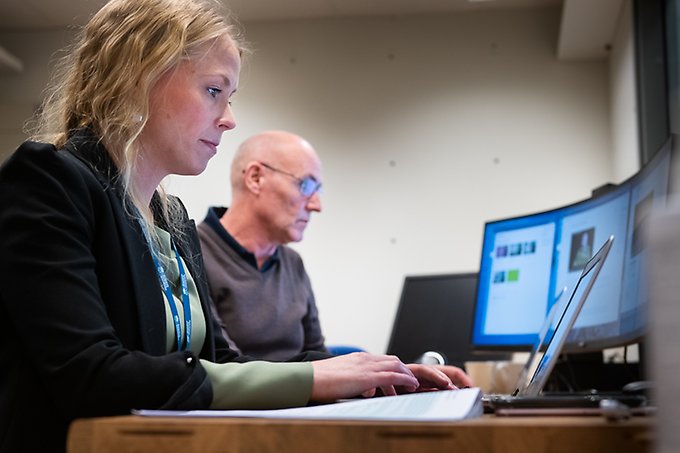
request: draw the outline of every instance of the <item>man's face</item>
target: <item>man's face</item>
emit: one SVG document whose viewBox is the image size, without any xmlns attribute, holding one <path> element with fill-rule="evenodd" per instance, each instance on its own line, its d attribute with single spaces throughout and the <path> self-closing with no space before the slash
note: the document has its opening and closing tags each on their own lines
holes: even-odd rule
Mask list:
<svg viewBox="0 0 680 453">
<path fill-rule="evenodd" d="M 300 189 L 300 181 L 307 177 L 311 177 L 318 182 L 321 183 L 321 165 L 317 156 L 313 153 L 306 152 L 304 153 L 294 153 L 297 159 L 285 158 L 280 159 L 275 162 L 265 162 L 270 167 L 262 166 L 263 176 L 266 180 L 262 190 L 262 201 L 266 218 L 265 222 L 269 227 L 269 235 L 272 242 L 279 244 L 301 241 L 312 212 L 321 212 L 320 194 L 317 190 L 310 196 L 305 196 Z"/>
</svg>

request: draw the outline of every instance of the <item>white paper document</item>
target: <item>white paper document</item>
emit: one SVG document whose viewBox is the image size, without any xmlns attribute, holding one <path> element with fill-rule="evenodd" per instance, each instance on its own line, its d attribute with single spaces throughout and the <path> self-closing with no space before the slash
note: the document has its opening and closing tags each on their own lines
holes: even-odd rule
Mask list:
<svg viewBox="0 0 680 453">
<path fill-rule="evenodd" d="M 472 388 L 448 391 L 437 391 L 343 401 L 335 403 L 306 407 L 272 410 L 204 410 L 182 411 L 146 410 L 134 410 L 134 414 L 145 416 L 204 417 L 243 417 L 331 420 L 438 421 L 452 421 L 481 416 L 483 411 L 481 400 L 481 392 L 479 388 Z"/>
</svg>

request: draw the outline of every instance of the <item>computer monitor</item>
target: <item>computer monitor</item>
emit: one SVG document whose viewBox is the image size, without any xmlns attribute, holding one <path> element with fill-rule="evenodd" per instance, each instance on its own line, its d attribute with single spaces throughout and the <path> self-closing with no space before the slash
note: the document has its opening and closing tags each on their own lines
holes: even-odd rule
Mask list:
<svg viewBox="0 0 680 453">
<path fill-rule="evenodd" d="M 555 297 L 555 290 L 551 280 L 551 275 L 555 251 L 557 213 L 552 211 L 486 223 L 484 234 L 471 344 L 478 350 L 490 350 L 495 349 L 515 351 L 529 350 Z"/>
<path fill-rule="evenodd" d="M 472 343 L 479 349 L 529 350 L 551 308 L 566 293 L 571 292 L 584 266 L 592 256 L 597 245 L 604 242 L 609 236 L 625 237 L 629 202 L 629 187 L 623 184 L 597 197 L 547 212 L 486 223 Z M 576 323 L 574 330 L 585 327 L 587 322 L 600 326 L 616 319 L 620 294 L 620 280 L 623 267 L 624 240 L 614 242 L 607 265 L 599 279 L 606 281 L 593 288 L 589 300 Z"/>
<path fill-rule="evenodd" d="M 647 306 L 648 300 L 646 266 L 647 255 L 643 238 L 645 225 L 651 213 L 664 207 L 669 192 L 671 161 L 671 145 L 669 140 L 639 172 L 623 184 L 629 191 L 629 201 L 625 235 L 618 235 L 625 240 L 623 246 L 612 250 L 616 255 L 616 268 L 608 267 L 613 263 L 609 262 L 604 269 L 597 286 L 593 289 L 592 299 L 586 303 L 565 348 L 566 352 L 598 351 L 605 348 L 619 346 L 643 340 L 647 321 Z"/>
<path fill-rule="evenodd" d="M 387 352 L 397 356 L 407 364 L 419 360 L 424 353 L 431 351 L 441 354 L 447 363 L 462 367 L 466 361 L 485 360 L 506 360 L 510 358 L 510 354 L 475 354 L 470 345 L 470 335 L 477 282 L 477 273 L 457 273 L 451 274 L 412 276 L 405 277 L 398 309 L 393 326 Z"/>
<path fill-rule="evenodd" d="M 669 141 L 644 168 L 623 183 L 577 203 L 540 213 L 489 222 L 485 225 L 477 295 L 471 341 L 474 350 L 494 350 L 527 351 L 535 341 L 545 318 L 552 307 L 566 290 L 571 291 L 582 267 L 595 251 L 594 247 L 612 235 L 616 238 L 607 262 L 580 315 L 564 348 L 565 352 L 593 351 L 638 341 L 644 333 L 646 294 L 644 245 L 640 239 L 644 221 L 650 210 L 663 204 L 668 190 L 671 162 L 671 149 Z"/>
<path fill-rule="evenodd" d="M 648 165 L 632 180 L 631 197 L 631 205 L 627 246 L 626 264 L 624 278 L 624 298 L 622 302 L 622 309 L 626 312 L 636 312 L 641 304 L 646 304 L 648 300 L 647 287 L 647 279 L 643 278 L 646 267 L 647 255 L 644 242 L 642 239 L 647 222 L 651 213 L 665 208 L 669 191 L 670 183 L 671 153 L 669 149 L 665 149 L 655 155 Z M 669 143 L 666 148 L 671 148 Z M 641 323 L 637 321 L 636 326 Z"/>
<path fill-rule="evenodd" d="M 619 303 L 622 293 L 622 276 L 624 265 L 625 244 L 630 200 L 630 185 L 625 183 L 602 195 L 589 199 L 561 210 L 561 215 L 558 222 L 559 236 L 556 247 L 557 257 L 553 271 L 556 288 L 566 287 L 570 292 L 576 284 L 584 265 L 596 251 L 596 247 L 611 236 L 615 237 L 606 264 L 603 268 L 567 339 L 563 350 L 567 352 L 573 349 L 581 350 L 606 347 L 603 343 L 596 346 L 595 342 L 615 337 L 618 333 Z"/>
</svg>

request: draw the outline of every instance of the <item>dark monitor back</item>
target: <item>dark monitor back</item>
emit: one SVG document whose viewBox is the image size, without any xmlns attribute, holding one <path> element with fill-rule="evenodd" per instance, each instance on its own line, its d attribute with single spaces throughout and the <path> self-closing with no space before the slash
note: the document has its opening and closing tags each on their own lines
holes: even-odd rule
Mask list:
<svg viewBox="0 0 680 453">
<path fill-rule="evenodd" d="M 407 276 L 404 281 L 400 302 L 393 326 L 387 353 L 398 356 L 404 363 L 411 363 L 417 360 L 427 351 L 442 353 L 448 364 L 462 367 L 465 361 L 488 360 L 509 360 L 510 353 L 492 353 L 476 354 L 472 351 L 470 342 L 478 275 L 477 273 L 450 274 L 415 276 Z"/>
</svg>

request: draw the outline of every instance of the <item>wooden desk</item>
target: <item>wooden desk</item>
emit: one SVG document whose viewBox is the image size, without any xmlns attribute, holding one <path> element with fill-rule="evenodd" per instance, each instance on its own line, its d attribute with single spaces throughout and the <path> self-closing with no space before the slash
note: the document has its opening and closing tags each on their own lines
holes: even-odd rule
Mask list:
<svg viewBox="0 0 680 453">
<path fill-rule="evenodd" d="M 71 425 L 68 441 L 68 453 L 95 452 L 186 452 L 207 453 L 216 452 L 245 453 L 249 452 L 302 453 L 368 452 L 373 453 L 423 452 L 442 453 L 450 452 L 541 453 L 585 453 L 596 452 L 635 453 L 652 451 L 651 434 L 653 419 L 648 417 L 637 417 L 619 422 L 610 422 L 601 417 L 503 417 L 485 416 L 479 419 L 447 423 L 417 423 L 302 421 L 266 419 L 194 418 L 151 418 L 136 416 L 125 416 L 77 420 Z"/>
</svg>

